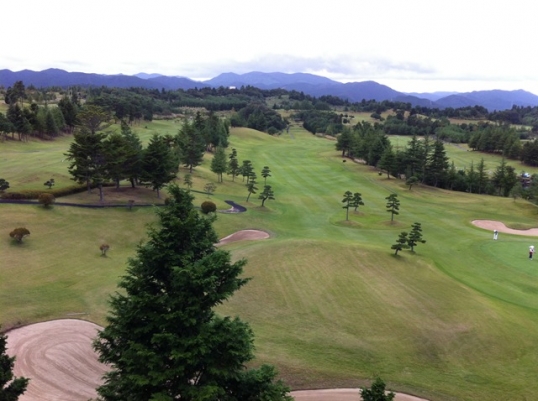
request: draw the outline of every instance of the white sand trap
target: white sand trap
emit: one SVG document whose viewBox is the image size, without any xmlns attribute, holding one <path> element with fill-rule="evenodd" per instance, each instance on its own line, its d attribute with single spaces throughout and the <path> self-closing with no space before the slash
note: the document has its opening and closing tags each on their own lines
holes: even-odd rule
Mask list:
<svg viewBox="0 0 538 401">
<path fill-rule="evenodd" d="M 270 237 L 270 236 L 267 232 L 258 230 L 242 230 L 237 232 L 236 232 L 223 238 L 219 241 L 218 245 L 222 245 L 233 242 L 237 241 L 248 240 L 257 240 L 266 239 Z"/>
<path fill-rule="evenodd" d="M 359 394 L 360 388 L 344 388 L 342 389 L 309 390 L 303 391 L 297 391 L 290 393 L 296 401 L 361 401 L 361 398 Z M 427 400 L 409 395 L 400 393 L 395 393 L 394 401 L 427 401 Z"/>
<path fill-rule="evenodd" d="M 538 236 L 538 228 L 533 228 L 525 230 L 519 230 L 513 229 L 506 227 L 504 223 L 496 221 L 488 220 L 473 220 L 472 224 L 480 228 L 486 229 L 491 231 L 496 230 L 500 233 L 505 233 L 518 235 L 529 236 Z"/>
</svg>

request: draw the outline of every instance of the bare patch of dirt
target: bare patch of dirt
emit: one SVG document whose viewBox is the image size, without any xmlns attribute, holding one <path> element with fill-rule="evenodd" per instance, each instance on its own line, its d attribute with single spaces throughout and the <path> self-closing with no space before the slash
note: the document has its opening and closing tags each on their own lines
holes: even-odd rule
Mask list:
<svg viewBox="0 0 538 401">
<path fill-rule="evenodd" d="M 496 230 L 500 233 L 505 233 L 517 235 L 530 236 L 538 236 L 538 228 L 533 228 L 525 230 L 519 230 L 508 228 L 504 223 L 496 221 L 488 220 L 473 220 L 472 224 L 480 228 L 486 229 L 491 231 Z"/>
</svg>

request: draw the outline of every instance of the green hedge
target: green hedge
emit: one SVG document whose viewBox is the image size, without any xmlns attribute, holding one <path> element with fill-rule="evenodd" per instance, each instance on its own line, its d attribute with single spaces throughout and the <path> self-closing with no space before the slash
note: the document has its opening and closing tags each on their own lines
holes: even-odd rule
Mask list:
<svg viewBox="0 0 538 401">
<path fill-rule="evenodd" d="M 41 193 L 48 193 L 52 194 L 56 198 L 82 192 L 87 190 L 87 186 L 84 184 L 80 185 L 73 185 L 66 187 L 41 190 L 23 190 L 16 192 L 7 192 L 0 194 L 0 199 L 19 199 L 24 200 L 37 199 Z M 114 183 L 105 183 L 102 187 L 110 186 L 114 186 Z M 95 185 L 92 185 L 92 189 L 96 187 Z"/>
</svg>

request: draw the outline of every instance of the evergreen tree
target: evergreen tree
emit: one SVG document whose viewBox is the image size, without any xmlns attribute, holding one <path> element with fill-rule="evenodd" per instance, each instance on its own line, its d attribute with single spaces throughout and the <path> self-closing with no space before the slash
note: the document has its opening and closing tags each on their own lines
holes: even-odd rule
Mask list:
<svg viewBox="0 0 538 401">
<path fill-rule="evenodd" d="M 6 191 L 5 190 L 10 188 L 10 186 L 9 182 L 2 178 L 0 178 L 0 192 Z"/>
<path fill-rule="evenodd" d="M 217 178 L 218 182 L 223 182 L 223 173 L 225 173 L 227 168 L 227 160 L 224 148 L 221 146 L 217 146 L 215 153 L 210 165 L 211 171 L 217 174 Z"/>
<path fill-rule="evenodd" d="M 168 183 L 175 179 L 178 171 L 178 160 L 166 142 L 158 135 L 154 133 L 147 147 L 143 153 L 142 162 L 142 176 L 141 178 L 143 182 L 151 184 L 152 188 L 157 191 L 157 197 L 160 198 L 160 189 L 162 188 Z"/>
<path fill-rule="evenodd" d="M 227 173 L 232 175 L 232 181 L 235 181 L 235 176 L 239 176 L 240 168 L 239 163 L 237 157 L 237 152 L 235 148 L 233 148 L 232 151 L 229 156 L 229 160 L 228 164 Z"/>
<path fill-rule="evenodd" d="M 99 395 L 106 401 L 237 400 L 291 401 L 288 388 L 279 381 L 275 381 L 276 372 L 270 365 L 248 370 L 245 366 L 253 357 L 253 334 L 248 325 L 237 318 L 217 316 L 214 309 L 249 281 L 240 277 L 246 262 L 242 260 L 232 263 L 229 253 L 214 246 L 218 239 L 212 227 L 215 216 L 203 216 L 192 206 L 193 196 L 172 184 L 169 188 L 170 196 L 166 205 L 157 211 L 160 222 L 159 226 L 148 230 L 149 241 L 138 247 L 136 256 L 128 261 L 127 274 L 120 279 L 119 290 L 111 299 L 107 324 L 93 344 L 101 362 L 112 367 L 104 376 L 104 384 L 98 388 Z"/>
<path fill-rule="evenodd" d="M 125 140 L 126 153 L 125 154 L 126 157 L 124 165 L 126 178 L 128 178 L 131 183 L 131 187 L 135 188 L 139 178 L 142 173 L 142 164 L 143 148 L 142 143 L 137 134 L 132 131 L 127 123 L 123 119 L 121 122 L 121 134 Z"/>
<path fill-rule="evenodd" d="M 211 150 L 219 146 L 224 148 L 228 147 L 228 139 L 229 133 L 226 126 L 225 122 L 216 115 L 211 111 L 207 118 L 204 122 L 203 127 L 204 138 L 206 142 L 207 149 Z"/>
<path fill-rule="evenodd" d="M 102 194 L 101 185 L 105 174 L 104 167 L 104 140 L 106 135 L 102 133 L 91 134 L 86 129 L 82 129 L 74 135 L 74 140 L 70 145 L 68 152 L 64 154 L 70 162 L 68 169 L 69 173 L 73 176 L 73 180 L 79 183 L 86 183 L 88 192 L 90 192 L 92 183 L 98 185 L 100 190 L 100 197 L 102 201 Z"/>
<path fill-rule="evenodd" d="M 77 116 L 77 121 L 79 126 L 84 128 L 89 131 L 93 134 L 102 129 L 102 125 L 110 120 L 110 116 L 107 111 L 100 107 L 95 105 L 89 104 L 85 104 L 85 106 L 78 111 Z"/>
<path fill-rule="evenodd" d="M 271 171 L 269 167 L 268 166 L 264 166 L 261 172 L 261 174 L 264 179 L 264 185 L 266 185 L 266 181 L 268 177 L 271 177 Z"/>
<path fill-rule="evenodd" d="M 513 187 L 510 192 L 510 196 L 514 199 L 514 203 L 517 199 L 518 198 L 523 197 L 525 194 L 525 190 L 523 187 L 521 182 L 519 180 Z"/>
<path fill-rule="evenodd" d="M 421 223 L 416 222 L 412 224 L 412 229 L 409 235 L 407 244 L 408 244 L 411 249 L 412 252 L 414 252 L 414 247 L 418 245 L 418 243 L 426 243 L 426 241 L 422 239 L 422 232 Z"/>
<path fill-rule="evenodd" d="M 0 401 L 16 401 L 26 390 L 29 380 L 29 379 L 22 377 L 14 377 L 13 370 L 15 359 L 15 357 L 10 357 L 7 353 L 7 339 L 6 335 L 0 333 Z"/>
<path fill-rule="evenodd" d="M 352 201 L 353 203 L 353 194 L 350 192 L 352 191 L 346 191 L 343 196 L 344 196 L 342 202 L 345 205 L 342 207 L 346 209 L 346 221 L 350 220 L 349 219 L 349 208 L 353 206 Z"/>
<path fill-rule="evenodd" d="M 427 160 L 427 171 L 425 175 L 427 179 L 428 184 L 438 187 L 443 181 L 446 176 L 449 166 L 448 158 L 445 151 L 443 143 L 440 141 L 436 141 L 434 145 L 433 151 L 431 155 Z"/>
<path fill-rule="evenodd" d="M 264 204 L 266 200 L 271 199 L 269 200 L 274 200 L 274 193 L 270 185 L 265 185 L 262 193 L 260 193 L 259 198 L 260 200 L 261 198 L 262 202 L 261 206 L 264 207 Z"/>
<path fill-rule="evenodd" d="M 405 165 L 406 177 L 415 176 L 420 179 L 421 168 L 420 167 L 422 162 L 421 158 L 423 154 L 421 146 L 419 140 L 414 134 L 406 149 L 403 153 L 403 157 Z"/>
<path fill-rule="evenodd" d="M 0 113 L 0 129 L 1 141 L 3 141 L 7 138 L 7 134 L 13 132 L 15 130 L 13 125 L 3 113 Z"/>
<path fill-rule="evenodd" d="M 517 175 L 514 168 L 512 166 L 508 166 L 505 159 L 503 158 L 500 164 L 496 169 L 493 174 L 491 181 L 496 189 L 499 196 L 509 196 L 510 191 L 517 181 Z"/>
<path fill-rule="evenodd" d="M 240 173 L 243 177 L 243 181 L 244 181 L 246 176 L 247 180 L 247 184 L 248 184 L 250 176 L 251 176 L 254 170 L 254 168 L 251 161 L 249 160 L 244 160 L 240 169 Z"/>
<path fill-rule="evenodd" d="M 366 160 L 368 165 L 372 166 L 376 166 L 379 162 L 387 147 L 390 147 L 390 142 L 386 136 L 382 131 L 374 131 L 375 135 L 372 139 L 369 144 L 369 148 Z"/>
<path fill-rule="evenodd" d="M 393 221 L 394 217 L 394 215 L 398 215 L 399 214 L 399 210 L 400 202 L 397 197 L 397 194 L 394 193 L 385 198 L 387 200 L 386 209 L 387 207 L 387 212 L 391 213 L 391 222 Z"/>
<path fill-rule="evenodd" d="M 193 169 L 202 163 L 205 150 L 205 144 L 202 132 L 203 128 L 203 121 L 200 115 L 200 121 L 195 120 L 193 123 L 185 122 L 179 132 L 177 138 L 177 142 L 179 146 L 180 156 L 181 161 L 184 165 L 184 166 L 189 168 L 189 173 L 192 173 Z M 197 126 L 201 124 L 201 128 Z"/>
<path fill-rule="evenodd" d="M 393 401 L 396 395 L 391 391 L 387 393 L 385 389 L 385 384 L 382 379 L 376 378 L 372 384 L 370 388 L 361 387 L 360 394 L 362 401 Z"/>
<path fill-rule="evenodd" d="M 32 126 L 28 119 L 23 112 L 22 108 L 20 107 L 18 103 L 13 103 L 15 104 L 10 104 L 6 114 L 7 119 L 10 121 L 14 130 L 12 131 L 18 133 L 18 139 L 21 140 L 25 139 L 27 134 L 31 133 Z"/>
<path fill-rule="evenodd" d="M 357 212 L 359 206 L 364 205 L 364 203 L 362 199 L 362 194 L 357 192 L 353 194 L 352 203 L 353 208 L 354 206 L 354 211 Z"/>
<path fill-rule="evenodd" d="M 192 188 L 193 184 L 192 175 L 190 174 L 185 174 L 184 179 L 184 185 L 190 190 Z"/>
<path fill-rule="evenodd" d="M 387 146 L 384 151 L 379 161 L 378 166 L 380 169 L 385 170 L 387 175 L 387 179 L 390 179 L 390 175 L 396 173 L 397 169 L 397 162 L 395 153 L 393 151 L 392 146 Z"/>
<path fill-rule="evenodd" d="M 73 130 L 76 124 L 77 108 L 75 104 L 65 95 L 58 103 L 58 107 L 62 114 L 66 125 L 70 131 L 74 131 Z"/>
<path fill-rule="evenodd" d="M 423 184 L 428 177 L 429 170 L 431 163 L 431 157 L 430 153 L 431 149 L 431 144 L 429 135 L 426 135 L 422 141 L 418 142 L 419 148 L 419 165 L 421 181 Z M 436 141 L 442 143 L 441 141 Z"/>
<path fill-rule="evenodd" d="M 59 131 L 59 129 L 57 125 L 53 115 L 50 110 L 46 109 L 45 122 L 45 132 L 49 135 L 54 137 L 58 135 Z"/>
<path fill-rule="evenodd" d="M 246 186 L 248 191 L 248 195 L 246 201 L 248 202 L 251 195 L 256 193 L 258 189 L 256 185 L 257 185 L 256 178 L 257 178 L 256 173 L 252 171 L 248 177 L 247 178 L 247 182 Z"/>
<path fill-rule="evenodd" d="M 209 182 L 204 186 L 204 190 L 207 194 L 209 198 L 215 191 L 216 189 L 217 188 L 215 183 L 211 182 Z"/>
<path fill-rule="evenodd" d="M 116 188 L 119 189 L 121 180 L 127 178 L 128 174 L 126 168 L 126 164 L 129 154 L 129 150 L 127 141 L 124 136 L 118 133 L 113 133 L 104 140 L 103 146 L 105 161 L 106 178 L 111 179 L 116 184 Z"/>
<path fill-rule="evenodd" d="M 342 131 L 337 137 L 336 144 L 336 150 L 341 150 L 342 152 L 341 157 L 350 156 L 350 151 L 352 146 L 353 140 L 353 132 L 349 127 L 345 126 Z"/>
<path fill-rule="evenodd" d="M 407 249 L 411 246 L 408 245 L 408 233 L 406 232 L 401 232 L 399 235 L 398 240 L 397 238 L 396 243 L 391 246 L 391 249 L 395 250 L 395 255 L 397 255 L 399 251 L 404 250 L 402 249 Z"/>
<path fill-rule="evenodd" d="M 419 181 L 417 177 L 413 176 L 412 176 L 406 179 L 406 185 L 410 186 L 409 187 L 409 190 L 411 190 L 413 185 L 417 184 Z"/>
<path fill-rule="evenodd" d="M 483 158 L 482 157 L 477 167 L 477 178 L 478 190 L 478 194 L 482 194 L 484 192 L 488 185 L 489 181 L 489 179 L 486 166 Z"/>
</svg>

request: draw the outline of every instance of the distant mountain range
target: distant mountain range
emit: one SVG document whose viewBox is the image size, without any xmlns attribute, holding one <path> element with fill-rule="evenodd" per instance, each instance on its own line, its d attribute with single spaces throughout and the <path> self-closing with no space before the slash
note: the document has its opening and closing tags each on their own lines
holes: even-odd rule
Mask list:
<svg viewBox="0 0 538 401">
<path fill-rule="evenodd" d="M 85 86 L 104 86 L 125 88 L 136 87 L 171 90 L 210 87 L 238 87 L 250 85 L 262 89 L 274 89 L 279 88 L 299 91 L 312 96 L 333 95 L 356 103 L 364 99 L 380 101 L 386 100 L 408 102 L 415 106 L 421 106 L 443 109 L 449 107 L 455 108 L 479 105 L 484 107 L 490 111 L 510 109 L 513 105 L 522 106 L 538 106 L 538 96 L 523 90 L 506 91 L 502 90 L 475 91 L 466 93 L 448 92 L 422 93 L 403 93 L 373 81 L 342 83 L 321 76 L 304 73 L 289 74 L 277 72 L 272 73 L 252 72 L 244 74 L 224 73 L 205 81 L 197 81 L 184 77 L 165 76 L 160 74 L 139 73 L 133 76 L 123 75 L 110 75 L 69 72 L 58 69 L 49 69 L 42 71 L 23 70 L 15 72 L 5 69 L 0 71 L 0 85 L 8 87 L 20 80 L 27 86 L 32 85 L 39 88 L 54 86 L 65 87 L 78 85 Z"/>
</svg>

